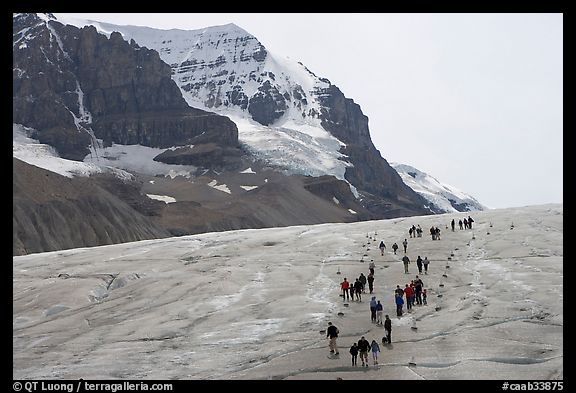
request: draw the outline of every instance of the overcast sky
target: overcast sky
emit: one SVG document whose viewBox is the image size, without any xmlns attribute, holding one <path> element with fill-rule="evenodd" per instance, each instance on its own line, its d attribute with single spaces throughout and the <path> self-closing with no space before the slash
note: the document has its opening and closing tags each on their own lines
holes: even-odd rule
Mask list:
<svg viewBox="0 0 576 393">
<path fill-rule="evenodd" d="M 559 13 L 469 13 L 413 13 L 403 14 L 367 13 L 306 14 L 302 13 L 282 13 L 114 14 L 65 14 L 120 25 L 139 25 L 160 28 L 197 29 L 210 26 L 234 23 L 254 36 L 272 53 L 301 62 L 318 76 L 327 78 L 358 104 L 368 118 L 371 137 L 376 147 L 387 161 L 408 164 L 471 195 L 487 207 L 500 208 L 563 202 L 563 15 Z"/>
</svg>

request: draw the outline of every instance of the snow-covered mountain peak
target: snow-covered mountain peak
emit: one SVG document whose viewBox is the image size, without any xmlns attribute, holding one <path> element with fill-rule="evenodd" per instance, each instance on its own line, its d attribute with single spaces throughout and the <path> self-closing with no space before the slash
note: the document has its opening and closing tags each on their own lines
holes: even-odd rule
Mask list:
<svg viewBox="0 0 576 393">
<path fill-rule="evenodd" d="M 38 28 L 45 25 L 48 26 L 47 21 L 56 20 L 55 15 L 48 13 L 13 13 L 13 27 L 14 45 L 25 45 L 27 40 L 33 39 L 38 33 Z"/>
<path fill-rule="evenodd" d="M 252 35 L 248 33 L 248 32 L 237 25 L 233 23 L 227 23 L 229 24 L 210 26 L 199 30 L 203 30 L 206 32 L 214 31 L 218 33 L 224 32 L 228 32 L 228 34 L 233 35 L 235 34 L 239 36 L 252 36 Z"/>
<path fill-rule="evenodd" d="M 99 32 L 108 36 L 113 32 L 119 32 L 127 42 L 132 39 L 140 46 L 156 50 L 163 61 L 172 67 L 172 76 L 189 106 L 228 116 L 238 125 L 238 138 L 241 144 L 259 158 L 288 172 L 315 176 L 332 175 L 344 181 L 346 167 L 351 165 L 339 151 L 345 144 L 323 128 L 319 117 L 322 112 L 327 110 L 319 101 L 326 96 L 324 91 L 332 85 L 327 79 L 319 78 L 302 64 L 272 53 L 252 35 L 233 23 L 194 30 L 166 30 L 137 26 L 127 26 L 70 18 L 59 18 L 59 22 L 78 26 L 93 25 Z"/>
<path fill-rule="evenodd" d="M 13 20 L 17 20 L 20 18 L 29 18 L 31 17 L 36 18 L 45 22 L 52 20 L 57 20 L 57 18 L 51 13 L 13 13 Z"/>
<path fill-rule="evenodd" d="M 415 191 L 432 203 L 431 210 L 437 212 L 477 211 L 486 210 L 487 208 L 479 203 L 476 199 L 469 195 L 448 184 L 439 182 L 437 179 L 409 165 L 390 162 L 390 164 L 399 174 L 404 182 Z"/>
<path fill-rule="evenodd" d="M 234 113 L 240 116 L 253 119 L 262 125 L 271 125 L 288 121 L 319 125 L 318 117 L 321 109 L 318 99 L 331 84 L 327 79 L 318 77 L 302 64 L 273 54 L 252 35 L 233 23 L 193 30 L 172 29 L 168 30 L 136 26 L 124 26 L 65 17 L 58 19 L 63 23 L 68 23 L 81 27 L 88 24 L 94 25 L 100 33 L 109 35 L 113 31 L 119 31 L 126 40 L 134 39 L 139 45 L 158 51 L 162 59 L 172 67 L 174 80 L 182 91 L 184 97 L 190 106 L 223 114 Z M 262 105 L 275 108 L 271 117 L 257 112 Z"/>
<path fill-rule="evenodd" d="M 36 15 L 41 19 L 47 22 L 51 20 L 56 20 L 56 17 L 51 13 L 37 13 Z"/>
</svg>

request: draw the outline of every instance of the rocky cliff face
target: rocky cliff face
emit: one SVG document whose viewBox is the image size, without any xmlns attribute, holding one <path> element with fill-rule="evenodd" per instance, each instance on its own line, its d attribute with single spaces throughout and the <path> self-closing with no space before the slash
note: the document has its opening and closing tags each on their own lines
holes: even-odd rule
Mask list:
<svg viewBox="0 0 576 393">
<path fill-rule="evenodd" d="M 13 18 L 13 121 L 43 131 L 34 136 L 37 140 L 57 148 L 62 156 L 79 160 L 89 153 L 88 147 L 91 141 L 90 131 L 84 126 L 90 121 L 85 112 L 81 114 L 80 97 L 82 93 L 71 62 L 60 47 L 61 43 L 49 27 L 57 23 L 41 19 L 35 14 L 21 14 Z"/>
<path fill-rule="evenodd" d="M 101 139 L 106 146 L 112 143 L 165 147 L 190 144 L 211 142 L 223 146 L 234 147 L 238 145 L 237 127 L 228 118 L 197 109 L 190 108 L 182 97 L 180 90 L 172 80 L 170 67 L 160 59 L 156 51 L 138 46 L 134 41 L 126 42 L 119 33 L 112 33 L 109 38 L 99 33 L 91 25 L 80 29 L 35 14 L 21 14 L 14 17 L 13 30 L 13 114 L 15 122 L 39 130 L 33 137 L 56 148 L 62 157 L 80 160 L 89 153 L 90 145 Z"/>
<path fill-rule="evenodd" d="M 30 137 L 54 148 L 62 158 L 81 161 L 90 153 L 99 154 L 101 146 L 115 144 L 139 144 L 144 146 L 165 148 L 177 145 L 208 145 L 234 152 L 239 144 L 236 125 L 226 117 L 189 107 L 183 98 L 180 90 L 172 80 L 170 67 L 159 58 L 158 53 L 126 41 L 117 33 L 108 37 L 97 32 L 94 27 L 79 28 L 59 23 L 49 14 L 14 14 L 13 19 L 13 122 L 34 130 Z M 164 203 L 152 200 L 141 194 L 139 184 L 127 184 L 117 178 L 104 176 L 70 179 L 14 159 L 13 171 L 13 255 L 108 244 L 169 236 L 170 232 L 154 222 L 154 216 L 160 213 Z"/>
<path fill-rule="evenodd" d="M 384 217 L 420 214 L 430 214 L 429 210 L 425 208 L 426 201 L 405 184 L 397 173 L 380 154 L 371 141 L 368 124 L 368 117 L 363 114 L 359 105 L 348 98 L 335 86 L 331 85 L 318 97 L 323 106 L 320 112 L 321 125 L 345 144 L 341 151 L 355 164 L 346 169 L 346 178 L 360 190 L 364 197 L 364 205 L 371 211 Z"/>
</svg>

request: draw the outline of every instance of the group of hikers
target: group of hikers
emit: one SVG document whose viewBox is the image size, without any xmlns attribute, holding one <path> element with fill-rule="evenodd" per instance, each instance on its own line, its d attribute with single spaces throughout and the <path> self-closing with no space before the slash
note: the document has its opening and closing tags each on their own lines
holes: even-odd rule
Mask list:
<svg viewBox="0 0 576 393">
<path fill-rule="evenodd" d="M 422 233 L 423 231 L 419 224 L 416 228 L 416 226 L 412 225 L 409 229 L 409 234 L 410 238 L 414 237 L 414 238 L 418 237 L 422 237 Z"/>
<path fill-rule="evenodd" d="M 430 263 L 427 256 L 426 255 L 424 259 L 423 260 L 419 254 L 416 262 L 419 273 L 421 275 L 424 270 L 424 274 L 428 274 L 428 267 Z M 408 256 L 404 255 L 402 259 L 404 266 L 404 270 L 405 274 L 409 274 L 409 269 L 408 267 L 411 262 Z"/>
<path fill-rule="evenodd" d="M 467 229 L 472 229 L 472 224 L 474 221 L 469 215 L 468 218 L 464 218 L 464 220 L 460 219 L 458 223 L 459 224 L 459 228 L 460 230 Z M 453 232 L 455 229 L 455 221 L 453 218 L 451 222 L 451 228 Z"/>
<path fill-rule="evenodd" d="M 410 311 L 414 305 L 427 305 L 427 290 L 423 288 L 424 284 L 417 274 L 416 278 L 409 283 L 405 284 L 405 288 L 401 288 L 398 284 L 395 291 L 395 299 L 397 315 L 400 318 L 403 314 L 403 305 L 406 304 L 407 311 Z M 405 296 L 406 300 L 403 300 Z"/>
<path fill-rule="evenodd" d="M 341 287 L 343 300 L 350 300 L 351 297 L 353 301 L 362 301 L 362 293 L 365 293 L 365 287 L 367 282 L 369 285 L 370 295 L 373 291 L 374 275 L 370 272 L 367 278 L 364 273 L 360 273 L 360 277 L 356 278 L 354 283 L 349 282 L 345 276 L 344 280 L 340 284 Z"/>
<path fill-rule="evenodd" d="M 361 366 L 365 368 L 369 366 L 368 354 L 369 350 L 372 354 L 373 364 L 378 365 L 378 356 L 381 351 L 378 342 L 373 339 L 371 343 L 362 336 L 358 342 L 354 342 L 349 351 L 352 357 L 352 366 L 357 366 L 357 358 L 360 354 Z M 327 336 L 329 339 L 329 343 L 330 353 L 337 355 L 339 354 L 339 349 L 337 343 L 337 339 L 339 332 L 338 328 L 330 322 L 328 322 Z M 387 314 L 384 323 L 386 334 L 382 339 L 382 344 L 391 343 L 391 321 Z"/>
<path fill-rule="evenodd" d="M 472 224 L 474 221 L 469 215 L 468 218 L 460 219 L 458 223 L 459 225 L 460 230 L 468 229 L 472 229 Z M 430 229 L 430 233 L 432 238 L 432 240 L 440 240 L 440 228 L 432 226 Z M 454 233 L 455 229 L 456 224 L 454 219 L 453 218 L 450 224 L 451 228 L 451 229 Z M 448 229 L 448 226 L 446 226 L 446 229 Z M 410 228 L 411 232 L 412 228 Z"/>
<path fill-rule="evenodd" d="M 379 246 L 379 247 L 381 251 L 381 255 L 384 255 L 384 250 L 386 250 L 386 247 L 383 241 L 382 240 Z M 402 243 L 404 249 L 404 253 L 408 252 L 407 251 L 407 246 L 408 244 L 407 239 L 404 239 L 404 240 Z M 399 248 L 397 243 L 393 243 L 392 248 L 393 251 L 396 256 L 396 252 L 398 249 Z"/>
<path fill-rule="evenodd" d="M 407 311 L 411 311 L 414 305 L 420 306 L 427 305 L 427 291 L 421 278 L 417 275 L 403 288 L 397 285 L 393 295 L 398 319 L 403 315 L 403 307 L 405 303 Z M 362 302 L 361 294 L 365 292 L 366 282 L 369 286 L 369 293 L 373 294 L 374 284 L 374 271 L 375 265 L 372 260 L 369 265 L 369 273 L 367 278 L 362 272 L 353 284 L 345 278 L 340 284 L 344 301 L 351 299 Z M 368 351 L 372 353 L 373 364 L 378 365 L 378 356 L 381 351 L 378 342 L 374 339 L 370 342 L 363 336 L 348 349 L 352 357 L 352 366 L 357 366 L 357 356 L 360 355 L 361 364 L 364 368 L 369 366 Z M 388 314 L 383 318 L 383 304 L 372 295 L 370 303 L 371 322 L 384 327 L 385 334 L 382 338 L 382 345 L 391 344 L 391 335 L 392 325 Z M 338 355 L 337 339 L 339 332 L 338 328 L 328 321 L 327 336 L 330 340 L 329 348 L 331 354 Z M 423 260 L 419 254 L 416 262 L 419 274 L 428 274 L 429 259 L 426 255 Z M 471 229 L 474 221 L 470 216 L 458 222 L 461 230 L 463 222 L 466 229 Z M 421 237 L 422 229 L 413 225 L 409 230 L 410 237 Z M 440 230 L 436 227 L 432 227 L 430 231 L 433 240 L 440 240 Z M 402 259 L 404 264 L 405 274 L 409 274 L 408 267 L 410 260 L 405 254 Z M 387 246 L 381 240 L 379 247 L 382 257 Z M 406 255 L 408 243 L 405 238 L 402 243 Z M 398 246 L 395 242 L 392 246 L 395 255 L 398 248 Z M 455 221 L 451 220 L 451 224 L 453 232 L 455 227 Z"/>
</svg>

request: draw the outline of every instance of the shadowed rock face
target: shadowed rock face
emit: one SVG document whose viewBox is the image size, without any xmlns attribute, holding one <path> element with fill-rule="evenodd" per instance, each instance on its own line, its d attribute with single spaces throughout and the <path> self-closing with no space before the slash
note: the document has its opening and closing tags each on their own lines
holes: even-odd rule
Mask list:
<svg viewBox="0 0 576 393">
<path fill-rule="evenodd" d="M 371 141 L 368 125 L 368 117 L 363 114 L 359 105 L 344 96 L 342 92 L 334 85 L 330 85 L 319 97 L 320 102 L 327 108 L 322 110 L 320 116 L 324 128 L 347 145 L 340 150 L 344 153 L 355 166 L 346 168 L 346 179 L 356 186 L 364 196 L 365 207 L 382 217 L 389 218 L 406 215 L 423 214 L 431 213 L 423 207 L 427 202 L 403 182 L 398 174 L 380 154 Z"/>
<path fill-rule="evenodd" d="M 254 120 L 263 125 L 269 125 L 282 116 L 287 108 L 286 99 L 283 95 L 282 96 L 276 87 L 271 85 L 270 81 L 265 81 L 259 89 L 257 93 L 252 96 L 249 101 L 248 110 Z"/>
<path fill-rule="evenodd" d="M 13 20 L 13 121 L 42 131 L 32 136 L 41 142 L 55 147 L 63 157 L 80 160 L 89 152 L 87 147 L 90 143 L 90 136 L 88 132 L 81 132 L 75 124 L 75 118 L 80 117 L 77 91 L 77 79 L 73 71 L 73 66 L 58 47 L 57 42 L 42 20 L 34 14 L 24 14 Z"/>
<path fill-rule="evenodd" d="M 133 41 L 124 41 L 120 33 L 112 33 L 109 39 L 90 25 L 81 29 L 53 21 L 45 22 L 31 13 L 14 18 L 13 55 L 13 116 L 15 122 L 39 130 L 32 137 L 52 146 L 65 158 L 81 160 L 89 153 L 89 145 L 94 142 L 94 137 L 103 139 L 104 143 L 137 144 L 154 147 L 167 147 L 177 145 L 193 144 L 200 135 L 218 145 L 235 147 L 238 143 L 237 126 L 226 117 L 189 107 L 171 77 L 171 68 L 160 59 L 156 51 L 140 47 Z"/>
<path fill-rule="evenodd" d="M 375 218 L 358 204 L 347 183 L 329 176 L 319 178 L 300 176 L 288 176 L 269 171 L 261 175 L 252 175 L 259 179 L 253 182 L 261 184 L 249 192 L 240 193 L 231 183 L 226 182 L 234 191 L 230 196 L 217 190 L 218 196 L 207 190 L 188 182 L 182 187 L 194 187 L 194 191 L 186 194 L 195 196 L 196 201 L 180 201 L 166 205 L 161 215 L 154 217 L 155 221 L 175 235 L 193 234 L 241 229 L 279 227 L 295 225 L 318 224 L 328 222 L 351 222 Z M 333 200 L 335 195 L 338 199 L 338 205 Z M 348 209 L 356 211 L 353 215 Z M 269 181 L 263 181 L 265 177 Z"/>
<path fill-rule="evenodd" d="M 141 212 L 154 215 L 163 204 L 140 195 L 138 187 L 134 184 L 125 183 L 116 178 L 103 178 L 102 181 L 115 190 L 116 195 L 109 192 L 92 178 L 68 178 L 23 162 L 13 158 L 13 255 L 19 255 L 81 247 L 121 243 L 147 239 L 167 237 L 169 233 L 153 222 L 151 218 Z"/>
<path fill-rule="evenodd" d="M 144 179 L 125 181 L 110 175 L 68 178 L 23 162 L 13 158 L 13 256 L 33 253 L 120 243 L 171 236 L 240 229 L 273 227 L 331 222 L 352 222 L 375 217 L 359 205 L 347 183 L 329 176 L 319 177 L 288 176 L 270 171 L 257 175 L 243 175 L 254 178 L 251 183 L 260 185 L 248 193 L 237 188 L 244 183 L 240 179 L 234 187 L 230 180 L 238 176 L 231 175 L 225 182 L 234 190 L 232 195 L 217 191 L 198 182 L 178 181 L 156 178 L 157 183 L 164 182 L 169 185 L 159 192 L 177 196 L 178 202 L 168 204 L 146 197 L 147 193 L 157 193 L 157 188 Z M 354 215 L 346 209 L 354 210 Z M 338 198 L 338 205 L 333 199 Z"/>
<path fill-rule="evenodd" d="M 185 146 L 174 149 L 168 149 L 154 158 L 155 161 L 163 162 L 168 164 L 189 165 L 193 165 L 199 167 L 208 166 L 215 170 L 234 170 L 241 169 L 241 162 L 240 158 L 243 153 L 240 149 L 229 147 L 222 147 L 213 143 L 204 143 L 200 144 L 196 144 L 192 147 Z"/>
</svg>

